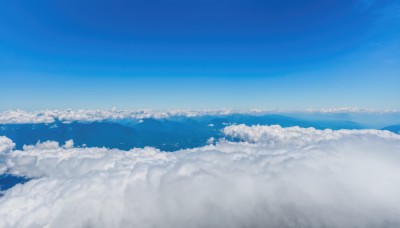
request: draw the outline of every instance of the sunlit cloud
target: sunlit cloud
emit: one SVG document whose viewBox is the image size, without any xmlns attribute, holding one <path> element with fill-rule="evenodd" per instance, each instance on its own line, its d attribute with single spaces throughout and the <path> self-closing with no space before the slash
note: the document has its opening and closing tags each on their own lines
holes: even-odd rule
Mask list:
<svg viewBox="0 0 400 228">
<path fill-rule="evenodd" d="M 223 130 L 227 138 L 207 146 L 168 153 L 152 148 L 133 149 L 129 151 L 103 148 L 74 148 L 71 140 L 62 145 L 48 141 L 25 147 L 25 150 L 11 150 L 10 141 L 3 136 L 0 147 L 3 151 L 0 169 L 5 173 L 35 178 L 24 184 L 17 185 L 6 191 L 0 202 L 0 227 L 50 226 L 55 227 L 124 227 L 128 226 L 143 227 L 383 227 L 389 224 L 394 227 L 400 225 L 400 136 L 389 132 L 373 130 L 321 131 L 310 128 L 282 128 L 278 126 L 256 126 L 232 125 Z M 232 142 L 228 138 L 236 138 L 240 142 Z"/>
</svg>

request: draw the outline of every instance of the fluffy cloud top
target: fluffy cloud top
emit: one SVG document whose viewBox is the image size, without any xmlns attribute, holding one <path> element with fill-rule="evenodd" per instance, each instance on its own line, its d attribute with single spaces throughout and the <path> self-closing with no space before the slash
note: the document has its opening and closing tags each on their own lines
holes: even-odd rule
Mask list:
<svg viewBox="0 0 400 228">
<path fill-rule="evenodd" d="M 35 150 L 47 150 L 58 149 L 60 147 L 58 142 L 52 141 L 48 141 L 44 142 L 39 142 L 35 145 L 24 145 L 23 148 L 24 151 Z"/>
<path fill-rule="evenodd" d="M 67 141 L 66 140 L 64 147 L 66 149 L 72 149 L 74 147 L 74 143 L 72 139 Z"/>
<path fill-rule="evenodd" d="M 279 125 L 265 126 L 259 125 L 250 127 L 242 124 L 238 125 L 232 125 L 224 128 L 223 131 L 225 135 L 245 141 L 253 143 L 257 143 L 266 144 L 270 146 L 279 148 L 289 146 L 301 147 L 302 146 L 313 145 L 319 142 L 337 140 L 342 138 L 367 137 L 377 137 L 387 139 L 400 140 L 400 135 L 394 134 L 388 131 L 374 130 L 330 130 L 332 129 L 319 130 L 312 128 L 291 127 L 283 128 Z"/>
<path fill-rule="evenodd" d="M 4 136 L 0 136 L 0 154 L 9 152 L 15 147 L 15 143 L 14 143 L 8 138 Z"/>
<path fill-rule="evenodd" d="M 73 148 L 70 143 L 57 147 L 49 142 L 30 147 L 25 151 L 14 150 L 4 154 L 0 164 L 7 173 L 36 178 L 26 183 L 9 189 L 0 200 L 0 227 L 342 227 L 400 227 L 400 139 L 398 135 L 380 131 L 319 131 L 314 129 L 292 128 L 281 128 L 277 126 L 260 126 L 248 127 L 239 125 L 226 127 L 223 131 L 230 137 L 239 137 L 243 142 L 220 141 L 213 145 L 167 153 L 152 148 L 134 149 L 127 151 L 103 148 Z"/>
</svg>

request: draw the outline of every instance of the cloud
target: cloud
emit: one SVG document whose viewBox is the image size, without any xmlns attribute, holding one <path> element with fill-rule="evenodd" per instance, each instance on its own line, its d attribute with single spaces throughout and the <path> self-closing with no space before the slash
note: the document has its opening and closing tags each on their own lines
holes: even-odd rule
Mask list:
<svg viewBox="0 0 400 228">
<path fill-rule="evenodd" d="M 8 138 L 4 136 L 0 136 L 0 154 L 6 153 L 11 151 L 15 146 L 15 143 L 14 143 Z"/>
<path fill-rule="evenodd" d="M 0 124 L 10 124 L 15 123 L 19 124 L 26 123 L 52 123 L 57 119 L 64 122 L 82 121 L 87 122 L 99 121 L 106 120 L 127 119 L 160 118 L 166 118 L 176 116 L 182 116 L 191 117 L 205 115 L 226 115 L 234 113 L 248 113 L 254 111 L 249 111 L 217 110 L 184 111 L 177 110 L 175 111 L 140 110 L 135 111 L 131 110 L 118 110 L 113 108 L 109 110 L 73 110 L 69 109 L 65 110 L 51 110 L 27 112 L 22 110 L 8 111 L 0 113 Z"/>
<path fill-rule="evenodd" d="M 0 227 L 193 227 L 398 227 L 400 223 L 400 136 L 384 131 L 367 130 L 361 131 L 320 131 L 310 128 L 283 128 L 276 126 L 252 126 L 237 125 L 224 128 L 226 136 L 239 138 L 241 142 L 233 142 L 226 139 L 207 146 L 168 153 L 152 148 L 134 149 L 127 151 L 103 148 L 74 148 L 66 145 L 56 147 L 50 141 L 30 147 L 27 151 L 9 150 L 0 161 L 7 173 L 35 178 L 27 183 L 8 189 L 0 200 Z"/>
<path fill-rule="evenodd" d="M 41 142 L 40 141 L 35 145 L 24 145 L 23 148 L 24 151 L 35 150 L 50 150 L 59 149 L 60 147 L 59 143 L 55 141 L 51 141 L 47 140 L 49 141 Z M 74 147 L 74 143 L 72 139 L 71 140 L 67 140 L 62 148 L 67 149 L 71 149 Z"/>
<path fill-rule="evenodd" d="M 74 147 L 74 143 L 72 139 L 67 141 L 66 140 L 64 147 L 66 149 L 72 149 Z"/>
<path fill-rule="evenodd" d="M 54 122 L 54 117 L 48 112 L 28 112 L 21 110 L 17 110 L 13 111 L 8 111 L 0 113 L 0 124 L 6 124 L 19 123 L 17 124 L 24 123 L 50 123 Z"/>
<path fill-rule="evenodd" d="M 314 109 L 310 109 L 306 111 L 311 113 L 330 114 L 394 114 L 392 113 L 398 114 L 399 112 L 400 111 L 388 109 L 382 110 L 368 108 L 350 107 L 338 107 L 334 108 L 330 108 Z"/>
<path fill-rule="evenodd" d="M 267 126 L 259 125 L 251 126 L 251 127 L 241 124 L 239 125 L 233 125 L 225 127 L 223 131 L 225 135 L 245 141 L 253 143 L 257 143 L 268 144 L 269 146 L 278 148 L 290 146 L 298 147 L 312 145 L 323 141 L 336 140 L 347 137 L 349 138 L 354 137 L 376 137 L 388 139 L 400 140 L 400 135 L 394 134 L 388 131 L 374 130 L 333 130 L 329 129 L 323 130 L 318 130 L 314 128 L 289 127 L 283 128 L 278 125 Z"/>
<path fill-rule="evenodd" d="M 4 158 L 7 154 L 7 153 L 11 152 L 14 147 L 15 147 L 15 143 L 12 142 L 12 140 L 4 136 L 0 136 L 0 174 L 4 173 L 7 169 L 4 163 Z"/>
<path fill-rule="evenodd" d="M 36 123 L 53 123 L 56 119 L 67 123 L 76 121 L 90 122 L 108 120 L 133 119 L 140 120 L 144 118 L 154 118 L 158 119 L 183 116 L 188 117 L 211 115 L 221 116 L 233 114 L 249 114 L 253 115 L 276 114 L 304 113 L 335 114 L 345 113 L 362 114 L 400 114 L 400 111 L 390 110 L 381 110 L 352 108 L 336 108 L 315 110 L 299 111 L 265 110 L 232 110 L 228 109 L 218 110 L 199 110 L 195 111 L 175 110 L 170 111 L 148 110 L 119 110 L 112 108 L 114 109 L 84 110 L 73 110 L 69 109 L 65 110 L 51 110 L 27 112 L 22 110 L 0 112 L 0 124 L 13 124 Z"/>
<path fill-rule="evenodd" d="M 54 141 L 48 141 L 44 142 L 39 142 L 35 145 L 24 145 L 23 148 L 24 151 L 35 150 L 49 150 L 58 149 L 59 147 L 59 143 Z"/>
</svg>

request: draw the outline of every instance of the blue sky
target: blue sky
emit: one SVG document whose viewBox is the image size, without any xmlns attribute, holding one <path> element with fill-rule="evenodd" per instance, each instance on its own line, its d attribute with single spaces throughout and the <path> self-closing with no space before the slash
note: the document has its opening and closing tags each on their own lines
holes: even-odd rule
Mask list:
<svg viewBox="0 0 400 228">
<path fill-rule="evenodd" d="M 237 109 L 260 108 L 300 109 L 349 106 L 382 109 L 400 109 L 400 5 L 399 1 L 349 0 L 323 1 L 319 0 L 223 1 L 194 0 L 176 1 L 143 0 L 133 1 L 111 1 L 5 0 L 0 2 L 0 110 L 21 108 L 29 110 L 51 108 L 130 108 L 175 109 L 232 108 Z"/>
</svg>

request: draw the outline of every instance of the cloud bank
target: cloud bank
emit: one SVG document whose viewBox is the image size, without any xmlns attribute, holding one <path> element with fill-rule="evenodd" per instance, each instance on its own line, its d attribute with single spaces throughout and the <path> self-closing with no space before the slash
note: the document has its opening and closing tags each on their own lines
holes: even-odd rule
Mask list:
<svg viewBox="0 0 400 228">
<path fill-rule="evenodd" d="M 95 110 L 74 110 L 68 109 L 66 110 L 55 110 L 37 111 L 29 112 L 20 110 L 0 112 L 0 124 L 11 124 L 34 123 L 52 123 L 57 119 L 64 122 L 82 121 L 86 122 L 90 122 L 106 120 L 131 119 L 156 118 L 156 119 L 180 116 L 191 117 L 209 115 L 227 115 L 235 113 L 258 113 L 262 111 L 247 111 L 219 110 L 182 111 L 178 110 L 174 111 L 143 110 L 134 111 L 132 110 L 103 109 Z"/>
<path fill-rule="evenodd" d="M 284 128 L 278 125 L 267 126 L 257 125 L 249 127 L 243 124 L 235 125 L 228 126 L 223 129 L 223 133 L 227 136 L 251 143 L 267 144 L 270 147 L 280 148 L 289 146 L 298 147 L 313 145 L 325 141 L 330 141 L 337 140 L 348 137 L 348 138 L 365 137 L 375 137 L 389 139 L 399 139 L 400 135 L 394 134 L 388 131 L 374 130 L 369 129 L 367 130 L 334 130 L 328 129 L 322 130 L 318 130 L 314 128 L 302 128 L 297 126 Z"/>
<path fill-rule="evenodd" d="M 296 113 L 296 111 L 268 110 L 260 110 L 256 109 L 250 110 L 232 110 L 228 109 L 218 110 L 208 110 L 186 111 L 180 110 L 170 111 L 148 110 L 118 110 L 114 108 L 113 109 L 85 110 L 73 110 L 69 109 L 65 110 L 56 110 L 34 111 L 30 112 L 19 110 L 0 112 L 0 124 L 46 123 L 53 123 L 56 119 L 65 122 L 81 121 L 88 122 L 108 120 L 132 119 L 155 118 L 157 119 L 182 116 L 187 117 L 192 117 L 210 115 L 216 115 L 220 116 L 234 114 L 250 114 L 254 115 L 271 114 L 275 114 Z M 361 108 L 333 108 L 331 109 L 309 110 L 303 113 L 336 114 L 350 113 L 355 114 L 400 114 L 400 111 L 388 110 L 360 109 Z"/>
<path fill-rule="evenodd" d="M 8 190 L 0 200 L 0 227 L 342 227 L 400 227 L 400 136 L 384 131 L 368 130 L 330 131 L 319 131 L 312 128 L 282 128 L 278 126 L 252 126 L 237 125 L 226 127 L 224 131 L 228 138 L 207 146 L 167 153 L 152 148 L 134 149 L 127 151 L 103 148 L 74 148 L 71 140 L 62 146 L 48 141 L 25 147 L 24 151 L 12 150 L 12 142 L 5 137 L 1 138 L 0 172 L 36 178 L 22 185 L 18 185 Z M 238 138 L 239 142 L 228 141 L 230 137 Z"/>
</svg>

